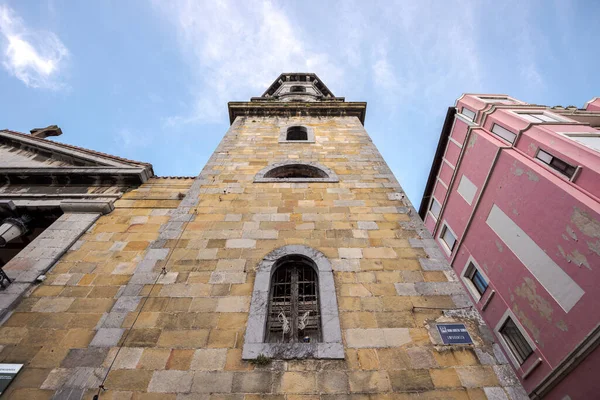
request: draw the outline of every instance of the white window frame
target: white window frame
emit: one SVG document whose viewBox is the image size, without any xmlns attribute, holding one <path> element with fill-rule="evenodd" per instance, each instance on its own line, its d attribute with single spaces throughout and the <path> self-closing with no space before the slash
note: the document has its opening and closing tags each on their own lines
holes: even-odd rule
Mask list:
<svg viewBox="0 0 600 400">
<path fill-rule="evenodd" d="M 471 121 L 475 121 L 477 113 L 463 106 L 461 110 L 461 114 L 465 117 Z M 469 113 L 473 114 L 471 115 L 467 114 Z"/>
<path fill-rule="evenodd" d="M 579 137 L 590 137 L 599 138 L 600 140 L 600 133 L 590 132 L 560 132 L 558 133 L 577 143 L 580 145 L 584 146 L 593 150 L 593 151 L 597 151 L 600 152 L 600 148 L 596 148 L 584 143 L 580 142 L 574 138 Z"/>
<path fill-rule="evenodd" d="M 438 235 L 438 240 L 442 245 L 443 250 L 448 254 L 446 255 L 451 255 L 452 253 L 456 248 L 458 240 L 458 237 L 445 220 L 444 220 L 441 228 Z M 454 244 L 452 248 L 451 249 L 447 242 L 443 239 L 444 233 L 445 235 L 446 229 L 447 230 L 451 233 L 455 240 L 454 239 Z"/>
<path fill-rule="evenodd" d="M 560 158 L 541 148 L 538 148 L 535 157 L 536 161 L 540 163 L 546 167 L 566 178 L 570 181 L 573 181 L 579 173 L 580 166 L 574 165 Z M 551 163 L 554 158 L 574 168 L 574 173 L 570 176 L 557 169 L 553 167 Z M 551 157 L 548 162 L 546 156 Z M 539 154 L 543 152 L 545 154 Z"/>
<path fill-rule="evenodd" d="M 490 131 L 496 136 L 512 144 L 514 144 L 517 138 L 517 134 L 516 134 L 500 125 L 496 123 L 494 123 Z M 513 135 L 512 140 L 510 139 L 512 134 Z"/>
<path fill-rule="evenodd" d="M 506 105 L 513 104 L 519 104 L 518 101 L 507 96 L 477 96 L 478 99 L 486 103 L 493 103 L 508 104 Z"/>
<path fill-rule="evenodd" d="M 483 294 L 480 294 L 472 280 L 469 276 L 470 265 L 473 265 L 473 268 L 483 276 L 487 283 L 489 289 L 490 281 L 486 274 L 482 270 L 479 265 L 470 255 L 461 273 L 461 278 L 475 302 L 479 302 L 483 296 Z"/>
<path fill-rule="evenodd" d="M 500 343 L 504 349 L 509 359 L 516 369 L 520 369 L 529 357 L 521 363 L 518 359 L 514 354 L 510 346 L 500 331 L 506 322 L 509 317 L 515 324 L 519 330 L 521 334 L 525 339 L 533 351 L 532 355 L 536 352 L 537 348 L 534 342 L 529 335 L 515 315 L 510 309 L 507 309 L 496 325 L 494 331 Z"/>
<path fill-rule="evenodd" d="M 520 118 L 530 123 L 542 124 L 545 123 L 554 123 L 569 122 L 556 114 L 543 110 L 524 110 L 522 111 L 511 111 L 515 114 Z M 553 119 L 551 121 L 546 121 L 534 116 L 537 115 L 543 115 L 547 118 Z M 538 119 L 538 121 L 531 120 L 533 119 Z M 525 115 L 529 116 L 530 118 L 525 117 Z"/>
<path fill-rule="evenodd" d="M 432 195 L 428 209 L 428 212 L 431 214 L 435 221 L 437 221 L 439 218 L 441 214 L 441 210 L 442 206 L 440 202 L 433 196 Z M 438 204 L 439 206 L 439 212 L 437 216 L 433 213 L 432 208 L 434 202 Z"/>
</svg>

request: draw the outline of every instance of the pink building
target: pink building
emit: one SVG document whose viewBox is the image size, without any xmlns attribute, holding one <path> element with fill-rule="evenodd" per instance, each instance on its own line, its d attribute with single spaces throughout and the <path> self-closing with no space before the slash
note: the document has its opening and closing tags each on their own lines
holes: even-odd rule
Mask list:
<svg viewBox="0 0 600 400">
<path fill-rule="evenodd" d="M 505 95 L 482 95 L 466 94 L 457 100 L 455 107 L 449 108 L 419 211 L 426 225 L 480 312 L 531 398 L 567 400 L 600 398 L 600 218 L 600 97 L 588 102 L 584 109 L 542 106 L 525 103 Z"/>
</svg>

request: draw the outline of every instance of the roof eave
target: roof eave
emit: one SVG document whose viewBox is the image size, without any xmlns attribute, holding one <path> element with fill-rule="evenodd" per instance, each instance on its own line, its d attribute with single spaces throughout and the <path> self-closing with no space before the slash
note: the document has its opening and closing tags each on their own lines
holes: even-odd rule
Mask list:
<svg viewBox="0 0 600 400">
<path fill-rule="evenodd" d="M 450 134 L 456 111 L 456 107 L 452 106 L 448 108 L 445 120 L 441 131 L 440 136 L 427 181 L 419 208 L 419 215 L 424 221 L 426 215 L 430 197 L 431 197 L 437 175 L 442 162 L 443 156 Z"/>
</svg>

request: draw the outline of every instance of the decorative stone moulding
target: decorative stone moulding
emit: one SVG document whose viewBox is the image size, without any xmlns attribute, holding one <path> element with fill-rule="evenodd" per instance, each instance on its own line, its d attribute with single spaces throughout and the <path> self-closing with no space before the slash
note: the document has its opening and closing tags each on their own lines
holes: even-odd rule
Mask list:
<svg viewBox="0 0 600 400">
<path fill-rule="evenodd" d="M 242 358 L 246 360 L 259 358 L 259 356 L 278 359 L 300 359 L 307 358 L 330 359 L 343 359 L 344 356 L 336 294 L 331 264 L 324 254 L 307 246 L 299 245 L 288 245 L 277 249 L 268 254 L 258 265 L 243 348 Z M 271 278 L 278 260 L 289 255 L 298 255 L 303 256 L 311 260 L 318 275 L 319 304 L 321 317 L 321 325 L 322 341 L 315 343 L 265 343 L 266 326 Z"/>
<path fill-rule="evenodd" d="M 286 161 L 287 162 L 274 163 L 258 172 L 253 181 L 257 183 L 291 182 L 297 183 L 306 182 L 329 182 L 334 183 L 340 181 L 334 171 L 320 164 L 313 162 L 308 162 Z M 301 177 L 294 177 L 294 175 L 304 175 Z"/>
</svg>

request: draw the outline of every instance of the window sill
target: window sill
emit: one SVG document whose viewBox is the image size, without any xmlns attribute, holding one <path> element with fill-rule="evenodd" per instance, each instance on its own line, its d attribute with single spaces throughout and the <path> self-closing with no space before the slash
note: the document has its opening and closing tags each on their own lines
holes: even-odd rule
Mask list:
<svg viewBox="0 0 600 400">
<path fill-rule="evenodd" d="M 344 350 L 342 342 L 330 342 L 328 343 L 245 343 L 243 347 L 242 359 L 247 360 L 257 359 L 260 355 L 274 359 L 344 359 Z"/>
</svg>

